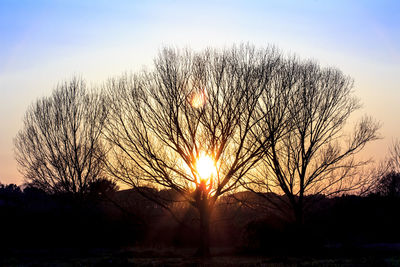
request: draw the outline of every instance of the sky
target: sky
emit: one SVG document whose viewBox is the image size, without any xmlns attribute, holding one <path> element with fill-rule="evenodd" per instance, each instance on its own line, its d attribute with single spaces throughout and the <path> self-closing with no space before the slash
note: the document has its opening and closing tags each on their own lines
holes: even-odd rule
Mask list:
<svg viewBox="0 0 400 267">
<path fill-rule="evenodd" d="M 24 114 L 29 105 L 39 98 L 49 95 L 56 84 L 77 75 L 84 77 L 89 84 L 100 84 L 109 78 L 127 72 L 136 71 L 151 64 L 159 49 L 165 46 L 190 47 L 197 50 L 206 47 L 225 47 L 244 42 L 261 47 L 273 44 L 286 53 L 296 53 L 300 58 L 317 60 L 321 65 L 337 67 L 355 80 L 355 93 L 363 104 L 363 108 L 354 114 L 355 120 L 367 113 L 382 124 L 381 133 L 382 139 L 367 146 L 361 156 L 373 159 L 377 162 L 383 159 L 391 142 L 400 136 L 400 1 L 336 0 L 291 1 L 285 0 L 267 1 L 236 0 L 194 1 L 172 1 L 64 0 L 18 0 L 0 0 L 0 183 L 23 184 L 23 176 L 18 172 L 13 150 L 13 139 L 22 127 Z"/>
</svg>

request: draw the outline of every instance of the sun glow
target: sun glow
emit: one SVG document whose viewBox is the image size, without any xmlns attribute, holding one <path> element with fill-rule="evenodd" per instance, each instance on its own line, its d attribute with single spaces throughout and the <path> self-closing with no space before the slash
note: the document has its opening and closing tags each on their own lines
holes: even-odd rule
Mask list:
<svg viewBox="0 0 400 267">
<path fill-rule="evenodd" d="M 197 182 L 200 182 L 201 180 L 208 181 L 209 183 L 209 179 L 213 179 L 211 178 L 217 174 L 217 172 L 216 165 L 213 159 L 209 156 L 205 154 L 201 154 L 203 155 L 200 155 L 196 162 L 196 170 L 198 174 L 199 178 Z"/>
<path fill-rule="evenodd" d="M 208 99 L 208 95 L 206 89 L 202 89 L 197 92 L 193 92 L 193 93 L 190 98 L 190 102 L 191 106 L 195 108 L 199 108 L 203 107 L 206 103 Z"/>
</svg>

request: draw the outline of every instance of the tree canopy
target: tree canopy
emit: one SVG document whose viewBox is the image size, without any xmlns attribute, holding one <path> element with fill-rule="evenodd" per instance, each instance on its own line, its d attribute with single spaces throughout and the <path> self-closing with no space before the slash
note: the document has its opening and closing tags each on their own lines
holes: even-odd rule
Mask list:
<svg viewBox="0 0 400 267">
<path fill-rule="evenodd" d="M 102 177 L 106 152 L 102 144 L 101 135 L 107 112 L 100 95 L 89 91 L 84 81 L 79 78 L 74 78 L 68 82 L 61 83 L 55 89 L 50 97 L 43 97 L 30 106 L 25 115 L 23 128 L 18 134 L 14 140 L 17 161 L 21 171 L 24 175 L 26 182 L 49 192 L 67 192 L 77 194 L 83 194 L 89 190 L 90 183 Z"/>
</svg>

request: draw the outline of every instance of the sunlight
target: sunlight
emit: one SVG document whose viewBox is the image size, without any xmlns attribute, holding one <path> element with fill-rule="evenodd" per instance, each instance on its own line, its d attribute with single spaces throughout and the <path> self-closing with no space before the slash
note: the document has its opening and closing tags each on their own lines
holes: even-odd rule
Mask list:
<svg viewBox="0 0 400 267">
<path fill-rule="evenodd" d="M 191 106 L 195 108 L 199 108 L 203 107 L 206 103 L 208 99 L 208 95 L 206 89 L 204 88 L 197 92 L 193 92 L 192 96 L 191 94 L 190 102 Z"/>
<path fill-rule="evenodd" d="M 217 171 L 215 163 L 213 159 L 209 156 L 205 154 L 201 154 L 197 160 L 196 163 L 196 170 L 200 179 L 196 182 L 200 183 L 201 180 L 206 181 L 208 182 L 206 183 L 210 183 L 210 179 L 217 174 Z"/>
</svg>

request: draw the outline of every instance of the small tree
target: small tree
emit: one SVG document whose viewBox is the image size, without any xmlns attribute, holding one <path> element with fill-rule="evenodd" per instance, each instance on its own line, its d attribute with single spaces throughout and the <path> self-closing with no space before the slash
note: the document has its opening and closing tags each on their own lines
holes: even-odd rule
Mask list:
<svg viewBox="0 0 400 267">
<path fill-rule="evenodd" d="M 380 176 L 379 177 L 375 186 L 375 192 L 381 195 L 393 197 L 400 196 L 400 141 L 396 139 L 392 144 L 389 149 L 389 155 L 387 158 L 378 170 L 376 176 Z"/>
<path fill-rule="evenodd" d="M 292 210 L 296 222 L 301 225 L 303 221 L 307 195 L 332 195 L 355 190 L 361 186 L 363 182 L 362 177 L 356 176 L 356 169 L 367 162 L 355 160 L 354 155 L 358 152 L 370 141 L 377 139 L 378 124 L 365 117 L 356 125 L 351 135 L 346 135 L 344 129 L 350 115 L 360 107 L 359 101 L 354 97 L 352 91 L 353 83 L 352 79 L 342 74 L 342 72 L 334 68 L 321 68 L 317 63 L 290 58 L 288 64 L 291 75 L 287 82 L 285 98 L 280 101 L 280 116 L 273 116 L 281 120 L 276 120 L 266 117 L 265 122 L 257 133 L 266 135 L 270 141 L 265 148 L 264 158 L 258 172 L 253 174 L 245 186 L 261 196 L 267 196 L 264 192 L 274 192 L 284 194 L 279 200 L 284 202 L 274 203 L 281 207 L 286 205 Z M 264 112 L 264 108 L 259 112 Z"/>
<path fill-rule="evenodd" d="M 84 81 L 75 77 L 69 82 L 62 83 L 56 87 L 51 96 L 40 99 L 29 108 L 25 115 L 23 128 L 14 139 L 16 156 L 21 172 L 24 176 L 27 183 L 51 193 L 60 192 L 67 192 L 82 195 L 87 192 L 91 183 L 102 175 L 104 162 L 106 154 L 101 142 L 101 133 L 107 114 L 101 98 L 98 94 L 88 92 Z"/>
<path fill-rule="evenodd" d="M 400 140 L 394 140 L 389 150 L 389 159 L 388 157 L 387 162 L 388 170 L 391 172 L 400 173 Z"/>
<path fill-rule="evenodd" d="M 378 182 L 377 183 L 375 190 L 379 195 L 391 197 L 396 197 L 400 196 L 400 173 L 392 172 L 388 172 L 381 176 Z"/>
<path fill-rule="evenodd" d="M 210 219 L 215 203 L 221 195 L 235 189 L 243 177 L 257 162 L 261 156 L 261 149 L 265 141 L 254 142 L 250 137 L 251 129 L 260 121 L 255 112 L 260 96 L 268 87 L 273 78 L 273 74 L 280 67 L 280 55 L 273 49 L 256 49 L 250 46 L 243 46 L 222 51 L 209 49 L 198 53 L 186 50 L 163 49 L 155 62 L 154 70 L 112 80 L 107 84 L 108 102 L 111 111 L 107 125 L 106 138 L 112 146 L 114 153 L 109 163 L 110 171 L 116 178 L 137 189 L 144 195 L 169 210 L 169 204 L 151 194 L 152 190 L 140 190 L 149 187 L 161 189 L 171 189 L 180 197 L 179 201 L 185 201 L 198 210 L 200 219 L 200 241 L 198 255 L 205 256 L 209 255 L 209 229 Z"/>
</svg>

